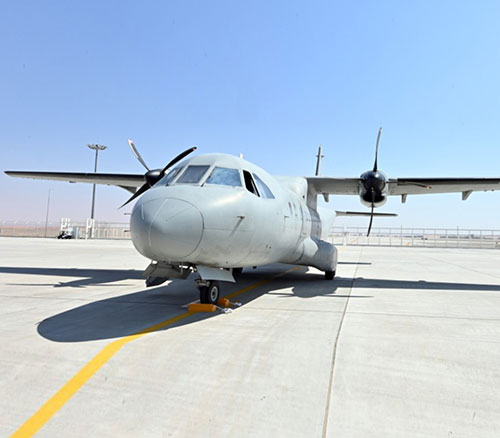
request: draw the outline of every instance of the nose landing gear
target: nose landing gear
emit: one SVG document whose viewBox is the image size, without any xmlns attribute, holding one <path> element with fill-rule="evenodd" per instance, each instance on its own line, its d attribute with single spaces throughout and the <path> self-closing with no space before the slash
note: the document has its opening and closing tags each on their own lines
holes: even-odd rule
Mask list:
<svg viewBox="0 0 500 438">
<path fill-rule="evenodd" d="M 200 293 L 200 303 L 207 304 L 212 304 L 216 305 L 219 299 L 220 295 L 220 286 L 219 282 L 215 280 L 211 280 L 207 281 L 199 279 L 197 282 Z"/>
</svg>

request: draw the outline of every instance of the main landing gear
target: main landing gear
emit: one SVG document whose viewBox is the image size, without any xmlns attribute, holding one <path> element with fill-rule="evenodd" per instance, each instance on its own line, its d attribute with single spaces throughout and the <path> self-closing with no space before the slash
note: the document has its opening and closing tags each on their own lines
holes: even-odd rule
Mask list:
<svg viewBox="0 0 500 438">
<path fill-rule="evenodd" d="M 236 267 L 238 268 L 233 268 L 232 271 L 233 275 L 235 278 L 241 276 L 242 272 L 243 272 L 243 268 L 241 267 Z"/>
<path fill-rule="evenodd" d="M 206 281 L 199 279 L 201 280 L 197 280 L 198 287 L 200 292 L 200 303 L 207 304 L 217 304 L 220 296 L 220 285 L 218 281 L 212 280 Z"/>
<path fill-rule="evenodd" d="M 333 280 L 335 276 L 336 272 L 337 271 L 326 271 L 324 272 L 325 276 L 325 280 Z"/>
</svg>

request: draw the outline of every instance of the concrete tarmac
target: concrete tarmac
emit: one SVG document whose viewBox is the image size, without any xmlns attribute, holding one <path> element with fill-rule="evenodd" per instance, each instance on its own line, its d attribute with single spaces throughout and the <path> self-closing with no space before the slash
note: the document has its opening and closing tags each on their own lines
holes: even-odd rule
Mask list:
<svg viewBox="0 0 500 438">
<path fill-rule="evenodd" d="M 338 276 L 327 282 L 319 271 L 285 265 L 272 265 L 246 270 L 236 284 L 223 284 L 223 295 L 233 294 L 243 305 L 229 314 L 190 314 L 184 306 L 199 298 L 192 278 L 146 289 L 141 274 L 149 262 L 136 253 L 130 241 L 58 241 L 54 239 L 0 238 L 0 436 L 13 436 L 132 437 L 499 437 L 500 429 L 500 252 L 495 250 L 411 248 L 344 247 L 339 253 Z"/>
</svg>

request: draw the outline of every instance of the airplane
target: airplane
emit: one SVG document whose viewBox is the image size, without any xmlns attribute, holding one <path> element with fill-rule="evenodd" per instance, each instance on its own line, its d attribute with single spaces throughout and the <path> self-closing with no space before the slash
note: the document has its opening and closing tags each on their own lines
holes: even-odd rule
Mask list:
<svg viewBox="0 0 500 438">
<path fill-rule="evenodd" d="M 401 196 L 403 204 L 409 195 L 461 192 L 463 201 L 474 191 L 500 190 L 500 178 L 390 178 L 378 168 L 378 151 L 381 129 L 377 136 L 374 167 L 357 178 L 339 178 L 318 176 L 321 154 L 319 150 L 316 176 L 275 176 L 243 158 L 221 153 L 203 154 L 187 158 L 197 147 L 189 148 L 174 158 L 162 169 L 149 169 L 131 139 L 129 144 L 134 155 L 146 170 L 144 174 L 79 173 L 55 172 L 4 171 L 8 175 L 14 177 L 114 185 L 133 193 L 125 204 L 137 199 L 130 216 L 130 229 L 132 241 L 137 251 L 152 261 L 144 272 L 147 286 L 159 285 L 171 278 L 185 279 L 194 271 L 200 275 L 195 280 L 199 289 L 201 303 L 218 304 L 222 282 L 234 282 L 243 268 L 275 263 L 311 266 L 323 271 L 325 280 L 334 280 L 337 264 L 337 248 L 326 240 L 337 215 L 370 216 L 368 235 L 371 229 L 374 216 L 395 216 L 389 213 L 375 213 L 374 209 L 386 204 L 388 196 Z M 358 195 L 362 204 L 370 208 L 370 212 L 339 212 L 318 205 L 318 195 L 322 195 L 327 202 L 330 195 Z"/>
</svg>

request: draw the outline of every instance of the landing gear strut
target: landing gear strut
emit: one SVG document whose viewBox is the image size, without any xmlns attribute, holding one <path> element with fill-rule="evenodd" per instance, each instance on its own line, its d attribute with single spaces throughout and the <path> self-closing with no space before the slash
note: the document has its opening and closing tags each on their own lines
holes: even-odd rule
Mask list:
<svg viewBox="0 0 500 438">
<path fill-rule="evenodd" d="M 207 304 L 217 304 L 220 296 L 220 285 L 218 281 L 212 280 L 208 281 L 198 280 L 198 287 L 200 291 L 200 303 Z"/>
<path fill-rule="evenodd" d="M 232 268 L 232 273 L 235 278 L 241 276 L 242 272 L 243 272 L 243 268 L 242 267 Z"/>
</svg>

